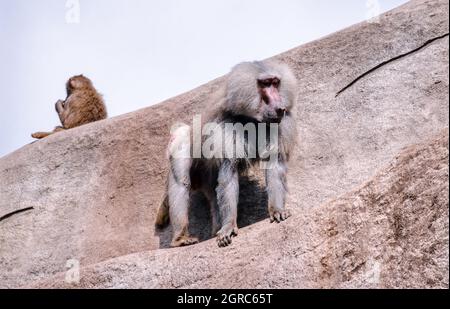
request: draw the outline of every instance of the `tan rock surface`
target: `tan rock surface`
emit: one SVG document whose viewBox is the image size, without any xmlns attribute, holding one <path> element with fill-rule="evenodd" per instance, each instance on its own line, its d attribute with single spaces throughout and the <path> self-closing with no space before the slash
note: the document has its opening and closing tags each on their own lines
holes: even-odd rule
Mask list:
<svg viewBox="0 0 450 309">
<path fill-rule="evenodd" d="M 359 188 L 321 206 L 307 209 L 281 225 L 260 222 L 246 229 L 244 233 L 233 241 L 233 245 L 224 249 L 218 248 L 214 240 L 183 248 L 154 250 L 121 257 L 82 269 L 79 287 L 88 288 L 241 288 L 249 287 L 266 288 L 448 288 L 448 234 L 449 230 L 448 209 L 448 166 L 449 152 L 448 131 L 446 130 L 430 140 L 407 148 L 389 165 Z M 35 287 L 55 288 L 72 287 L 64 282 L 64 275 L 60 275 L 39 283 Z"/>
</svg>

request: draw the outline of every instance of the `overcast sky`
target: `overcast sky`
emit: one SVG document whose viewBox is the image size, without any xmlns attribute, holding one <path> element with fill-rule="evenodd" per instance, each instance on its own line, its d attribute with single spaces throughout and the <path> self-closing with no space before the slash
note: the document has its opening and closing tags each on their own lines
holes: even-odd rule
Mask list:
<svg viewBox="0 0 450 309">
<path fill-rule="evenodd" d="M 115 116 L 157 103 L 198 86 L 226 73 L 236 63 L 246 60 L 264 59 L 364 20 L 370 15 L 392 9 L 406 0 L 271 0 L 59 0 L 0 0 L 0 157 L 32 141 L 30 133 L 40 130 L 50 130 L 60 123 L 53 107 L 56 100 L 65 98 L 65 82 L 70 76 L 82 73 L 91 78 L 99 91 L 104 94 L 110 116 Z"/>
</svg>

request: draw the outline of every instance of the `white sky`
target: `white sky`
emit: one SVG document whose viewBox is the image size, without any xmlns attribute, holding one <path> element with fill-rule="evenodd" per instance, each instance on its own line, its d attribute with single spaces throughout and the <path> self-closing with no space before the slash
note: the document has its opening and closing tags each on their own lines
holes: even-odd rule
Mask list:
<svg viewBox="0 0 450 309">
<path fill-rule="evenodd" d="M 70 9 L 72 0 L 0 0 L 0 157 L 32 141 L 30 134 L 35 131 L 53 129 L 59 122 L 53 103 L 65 97 L 65 82 L 70 76 L 82 73 L 92 79 L 97 89 L 104 95 L 110 116 L 115 116 L 154 104 L 189 90 L 224 74 L 236 63 L 246 60 L 264 59 L 364 20 L 369 15 L 377 12 L 378 5 L 381 13 L 406 2 L 406 0 L 279 0 L 275 1 L 255 0 L 79 0 L 80 8 L 79 23 L 68 23 L 76 10 Z"/>
</svg>

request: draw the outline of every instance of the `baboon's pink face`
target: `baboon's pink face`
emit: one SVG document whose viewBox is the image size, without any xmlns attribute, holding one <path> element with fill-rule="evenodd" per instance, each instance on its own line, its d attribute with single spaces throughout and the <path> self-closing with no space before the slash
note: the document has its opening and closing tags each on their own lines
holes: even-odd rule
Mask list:
<svg viewBox="0 0 450 309">
<path fill-rule="evenodd" d="M 280 77 L 272 75 L 265 75 L 267 76 L 262 76 L 257 79 L 257 84 L 258 90 L 260 97 L 261 102 L 260 106 L 264 121 L 271 122 L 280 122 L 284 116 L 286 112 L 286 104 L 284 103 L 279 90 L 281 83 Z"/>
</svg>

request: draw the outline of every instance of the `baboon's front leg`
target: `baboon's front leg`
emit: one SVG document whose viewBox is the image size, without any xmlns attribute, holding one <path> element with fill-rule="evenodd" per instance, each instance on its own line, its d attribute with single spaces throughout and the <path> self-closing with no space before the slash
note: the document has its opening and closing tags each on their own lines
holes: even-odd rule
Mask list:
<svg viewBox="0 0 450 309">
<path fill-rule="evenodd" d="M 268 201 L 270 220 L 272 222 L 276 222 L 278 223 L 285 220 L 292 215 L 291 214 L 290 211 L 285 209 L 285 202 L 287 190 L 286 181 L 286 175 L 287 169 L 285 163 L 281 161 L 277 161 L 276 163 L 270 165 L 266 172 L 266 186 L 268 197 Z"/>
<path fill-rule="evenodd" d="M 222 247 L 227 246 L 232 243 L 232 237 L 238 235 L 237 218 L 237 209 L 239 194 L 239 187 L 238 172 L 235 166 L 227 159 L 220 168 L 218 178 L 218 184 L 216 190 L 221 223 L 221 228 L 217 233 L 217 239 L 218 245 Z"/>
</svg>

